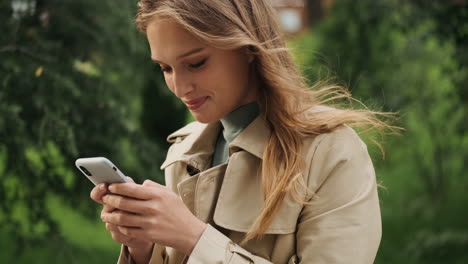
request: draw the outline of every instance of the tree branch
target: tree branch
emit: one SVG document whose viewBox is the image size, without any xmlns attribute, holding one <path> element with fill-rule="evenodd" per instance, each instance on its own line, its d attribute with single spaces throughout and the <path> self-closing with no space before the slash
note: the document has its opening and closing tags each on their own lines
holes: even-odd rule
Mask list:
<svg viewBox="0 0 468 264">
<path fill-rule="evenodd" d="M 56 58 L 49 56 L 43 55 L 39 55 L 35 53 L 24 47 L 20 47 L 12 45 L 8 45 L 0 48 L 0 53 L 9 52 L 13 52 L 11 53 L 18 52 L 28 56 L 34 59 L 50 63 L 51 62 L 56 62 L 57 60 Z"/>
</svg>

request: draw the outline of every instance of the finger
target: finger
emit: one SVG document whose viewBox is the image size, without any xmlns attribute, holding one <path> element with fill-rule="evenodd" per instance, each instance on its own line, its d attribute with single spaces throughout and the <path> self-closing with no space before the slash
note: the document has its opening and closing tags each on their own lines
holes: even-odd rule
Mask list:
<svg viewBox="0 0 468 264">
<path fill-rule="evenodd" d="M 112 232 L 116 232 L 121 233 L 119 229 L 118 230 L 118 226 L 113 224 L 107 223 L 105 223 L 105 226 L 108 231 Z"/>
<path fill-rule="evenodd" d="M 142 185 L 144 186 L 148 186 L 160 188 L 163 187 L 163 186 L 153 181 L 149 180 L 145 180 Z"/>
<path fill-rule="evenodd" d="M 104 204 L 102 211 L 107 213 L 111 213 L 117 210 L 116 208 L 110 205 L 106 204 Z M 103 199 L 105 197 L 104 195 Z"/>
<path fill-rule="evenodd" d="M 102 197 L 104 195 L 108 192 L 108 189 L 105 183 L 103 183 L 96 186 L 91 190 L 90 197 L 95 201 L 101 204 L 103 204 Z"/>
<path fill-rule="evenodd" d="M 113 239 L 118 242 L 124 244 L 124 242 L 126 242 L 128 243 L 131 238 L 121 233 L 117 225 L 107 224 L 106 223 L 106 228 L 111 234 Z"/>
<path fill-rule="evenodd" d="M 138 184 L 132 183 L 114 183 L 109 186 L 109 189 L 111 193 L 122 195 L 129 197 L 131 197 L 143 200 L 147 200 L 151 199 L 155 197 L 155 188 L 153 187 L 143 186 Z"/>
<path fill-rule="evenodd" d="M 103 201 L 107 206 L 115 208 L 121 210 L 134 213 L 140 214 L 144 214 L 144 213 L 149 211 L 149 206 L 148 201 L 144 200 L 138 200 L 131 198 L 118 195 L 106 194 L 108 195 L 103 196 Z"/>
<path fill-rule="evenodd" d="M 117 228 L 122 235 L 127 237 L 138 238 L 144 240 L 148 239 L 148 231 L 141 228 L 135 227 L 121 226 L 117 226 Z"/>
<path fill-rule="evenodd" d="M 106 223 L 106 229 L 110 232 L 113 239 L 114 240 L 122 244 L 126 245 L 130 247 L 140 247 L 140 246 L 152 243 L 150 241 L 146 241 L 139 238 L 131 237 L 125 235 L 120 232 L 117 225 Z"/>
<path fill-rule="evenodd" d="M 144 226 L 145 221 L 144 220 L 140 215 L 128 213 L 123 211 L 119 211 L 117 212 L 109 213 L 105 213 L 101 214 L 101 218 L 104 222 L 112 224 L 121 226 L 136 227 L 140 227 Z"/>
<path fill-rule="evenodd" d="M 140 247 L 149 243 L 151 242 L 143 240 L 135 237 L 130 237 L 125 235 L 120 232 L 111 232 L 112 239 L 119 243 L 123 244 L 129 247 Z"/>
<path fill-rule="evenodd" d="M 119 232 L 111 232 L 112 239 L 117 242 L 121 244 L 127 244 L 129 242 L 130 238 L 124 235 Z"/>
<path fill-rule="evenodd" d="M 132 183 L 135 183 L 133 179 L 131 177 L 127 176 L 126 175 L 127 180 Z"/>
<path fill-rule="evenodd" d="M 113 213 L 117 213 L 117 212 L 121 211 L 121 210 L 113 208 L 114 207 L 108 206 L 104 206 L 102 210 L 100 215 L 102 219 L 104 215 Z"/>
<path fill-rule="evenodd" d="M 113 228 L 115 225 L 104 222 L 105 224 L 106 231 L 107 230 L 111 232 L 114 231 L 114 228 Z"/>
</svg>

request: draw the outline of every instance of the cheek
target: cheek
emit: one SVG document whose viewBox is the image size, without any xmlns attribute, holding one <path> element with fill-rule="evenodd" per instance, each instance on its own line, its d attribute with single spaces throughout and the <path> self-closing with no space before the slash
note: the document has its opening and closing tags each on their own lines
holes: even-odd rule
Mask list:
<svg viewBox="0 0 468 264">
<path fill-rule="evenodd" d="M 174 89 L 173 84 L 171 77 L 166 76 L 166 74 L 164 74 L 164 78 L 166 85 L 171 92 L 174 93 Z"/>
<path fill-rule="evenodd" d="M 219 81 L 219 74 L 218 74 L 216 69 L 214 68 L 209 68 L 209 69 L 199 72 L 193 75 L 193 79 L 192 80 L 193 84 L 196 88 L 196 93 L 202 93 L 198 95 L 210 95 L 213 91 L 215 94 L 218 90 L 220 82 Z"/>
<path fill-rule="evenodd" d="M 223 72 L 219 76 L 219 82 L 223 88 L 220 88 L 223 92 L 225 96 L 231 99 L 235 99 L 244 93 L 248 86 L 248 76 L 245 71 L 241 68 L 236 68 L 226 67 Z"/>
<path fill-rule="evenodd" d="M 199 72 L 195 75 L 194 82 L 196 86 L 203 95 L 212 95 L 218 104 L 230 104 L 230 101 L 236 101 L 239 97 L 245 93 L 245 89 L 248 85 L 248 69 L 249 65 L 244 63 L 238 59 L 227 58 L 223 58 L 212 62 L 204 71 Z"/>
</svg>

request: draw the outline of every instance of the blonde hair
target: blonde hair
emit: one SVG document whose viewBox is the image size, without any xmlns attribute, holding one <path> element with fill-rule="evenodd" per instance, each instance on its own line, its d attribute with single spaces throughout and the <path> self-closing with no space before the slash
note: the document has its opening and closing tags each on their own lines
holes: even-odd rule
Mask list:
<svg viewBox="0 0 468 264">
<path fill-rule="evenodd" d="M 263 195 L 265 203 L 259 215 L 241 243 L 243 244 L 252 239 L 261 237 L 271 223 L 286 196 L 290 194 L 294 200 L 306 205 L 312 194 L 307 189 L 302 173 L 305 164 L 302 158 L 302 140 L 304 136 L 326 133 L 345 123 L 358 128 L 376 128 L 379 132 L 388 129 L 395 130 L 395 127 L 389 125 L 380 117 L 390 117 L 391 114 L 372 111 L 368 109 L 346 109 L 341 106 L 342 99 L 355 101 L 343 86 L 318 83 L 310 88 L 295 64 L 283 38 L 276 17 L 275 11 L 268 0 L 141 0 L 138 5 L 139 9 L 136 19 L 137 28 L 145 34 L 148 23 L 157 17 L 172 19 L 206 44 L 221 49 L 235 50 L 240 49 L 254 55 L 254 68 L 260 80 L 260 89 L 258 101 L 261 112 L 272 132 L 265 149 L 263 156 L 261 177 Z M 308 109 L 321 105 L 334 106 L 328 110 L 311 113 Z M 304 198 L 304 188 L 307 192 Z"/>
</svg>

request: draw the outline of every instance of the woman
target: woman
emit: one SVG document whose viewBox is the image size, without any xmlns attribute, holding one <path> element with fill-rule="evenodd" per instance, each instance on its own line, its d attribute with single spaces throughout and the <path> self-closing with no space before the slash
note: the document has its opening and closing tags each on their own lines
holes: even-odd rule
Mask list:
<svg viewBox="0 0 468 264">
<path fill-rule="evenodd" d="M 376 181 L 372 164 L 365 145 L 348 125 L 390 128 L 375 115 L 386 115 L 365 110 L 341 109 L 324 105 L 332 100 L 351 97 L 337 87 L 315 87 L 309 89 L 295 66 L 282 38 L 275 17 L 275 12 L 266 0 L 140 0 L 136 26 L 148 37 L 152 59 L 161 66 L 168 88 L 185 103 L 196 121 L 170 135 L 167 140 L 172 143 L 162 167 L 165 171 L 166 187 L 147 179 L 143 184 L 128 183 L 98 186 L 91 191 L 91 198 L 104 205 L 101 216 L 113 238 L 124 246 L 118 263 L 372 263 L 376 255 L 381 235 L 381 223 Z"/>
</svg>

